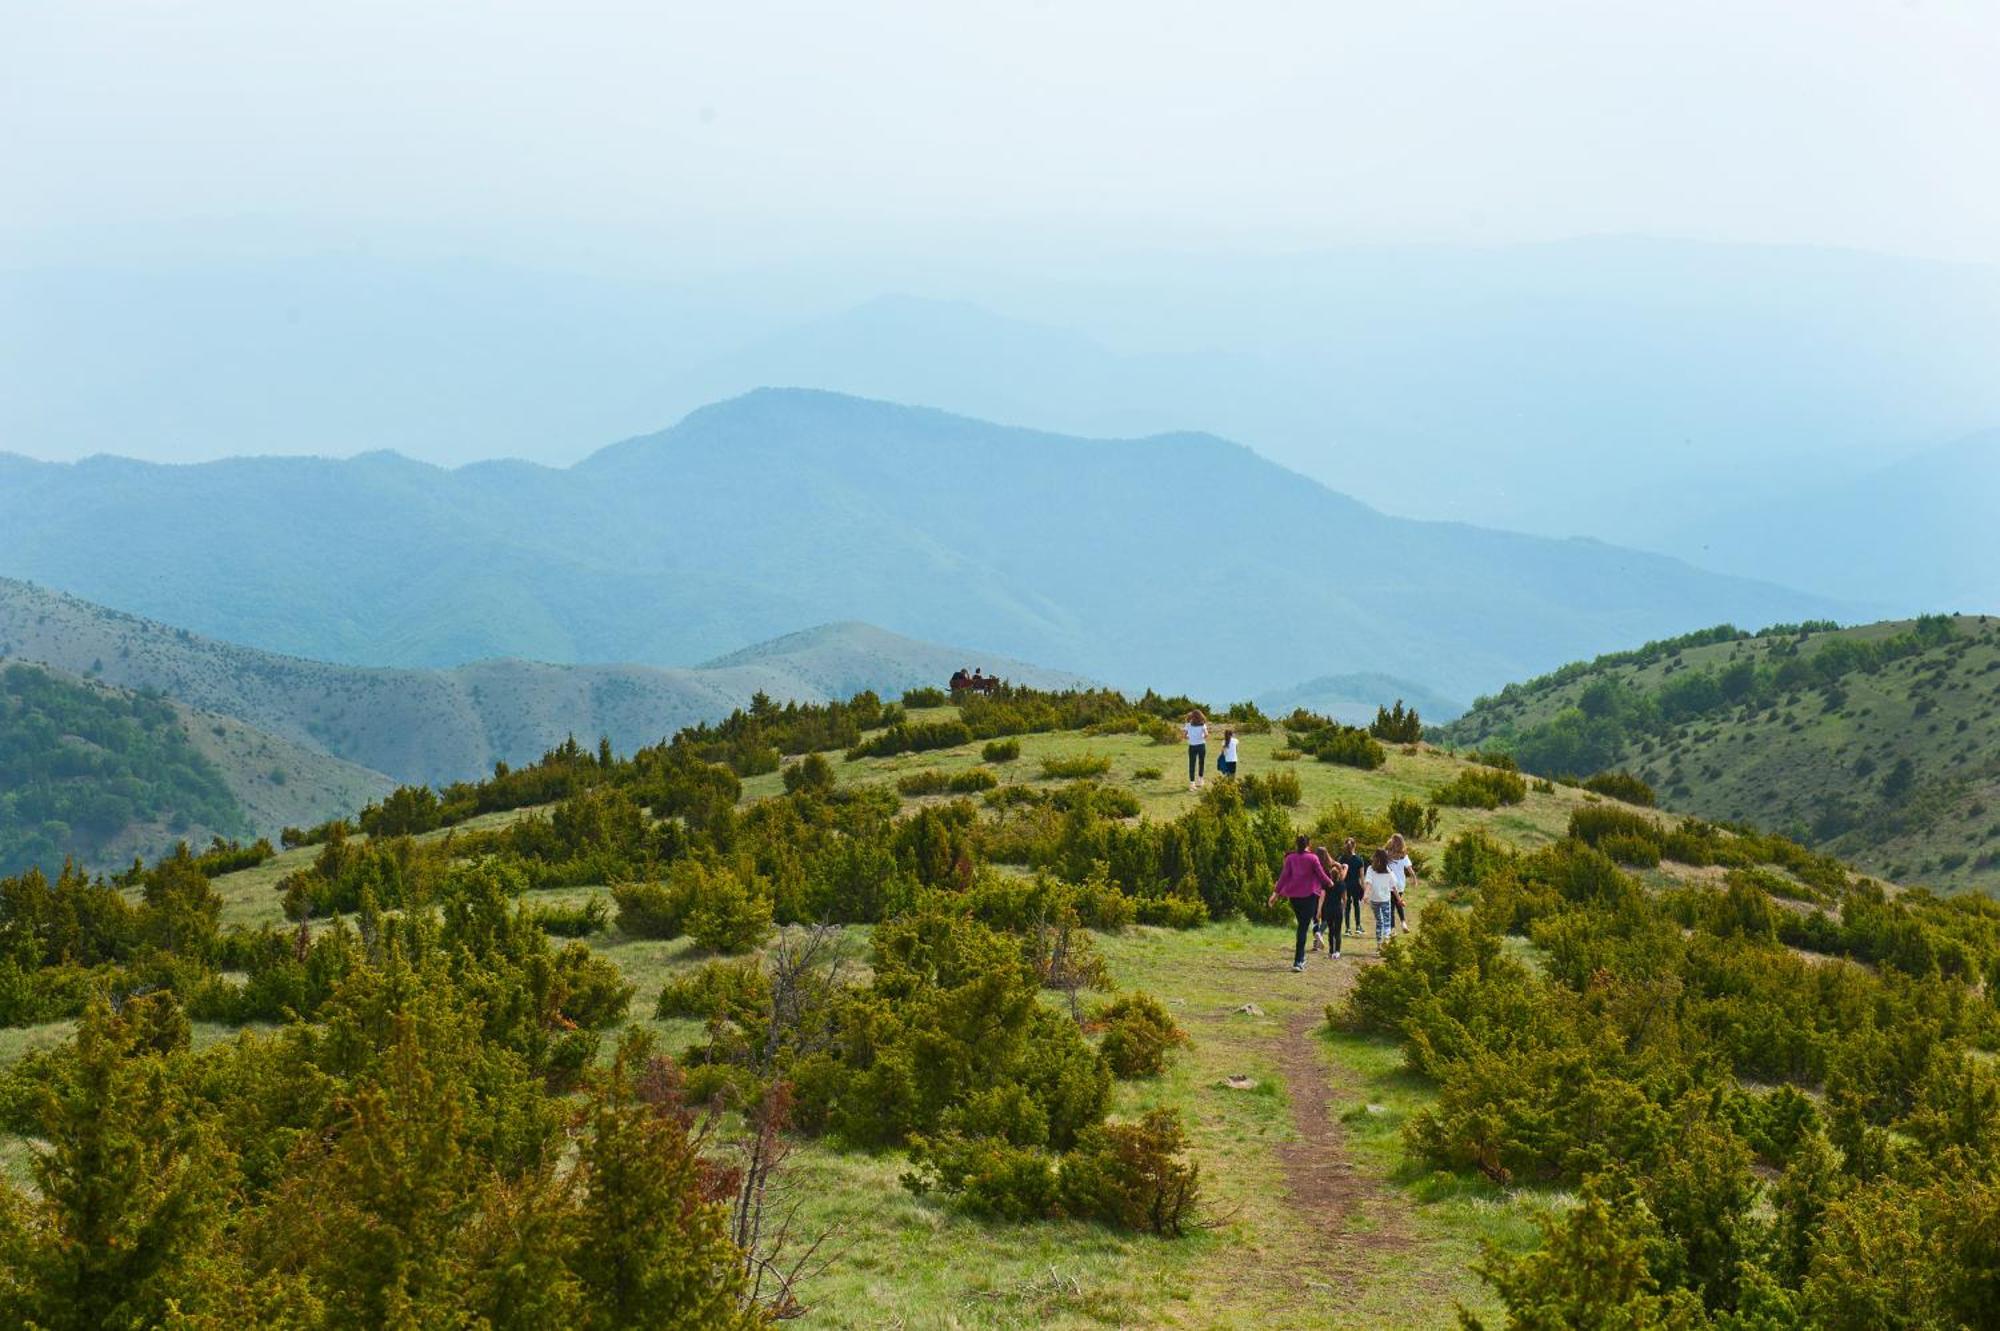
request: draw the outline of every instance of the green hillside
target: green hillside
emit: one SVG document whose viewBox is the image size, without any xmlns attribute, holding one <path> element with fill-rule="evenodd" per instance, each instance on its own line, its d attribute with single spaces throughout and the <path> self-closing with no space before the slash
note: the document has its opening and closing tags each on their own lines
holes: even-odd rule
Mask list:
<svg viewBox="0 0 2000 1331">
<path fill-rule="evenodd" d="M 1508 751 L 1528 770 L 1569 777 L 1622 768 L 1642 776 L 1672 807 L 1785 832 L 1889 879 L 2000 891 L 2000 619 L 1989 616 L 1938 617 L 1837 629 L 1829 625 L 1792 626 L 1749 635 L 1725 627 L 1570 666 L 1478 701 L 1469 713 L 1438 732 L 1446 744 Z"/>
<path fill-rule="evenodd" d="M 2000 909 L 1984 899 L 1889 891 L 1781 838 L 1743 835 L 1302 717 L 1276 725 L 1241 710 L 1243 779 L 1189 792 L 1171 719 L 1186 700 L 1024 694 L 952 708 L 760 707 L 623 758 L 570 746 L 471 787 L 397 793 L 311 843 L 212 882 L 173 859 L 117 891 L 75 880 L 0 883 L 1 1122 L 32 1256 L 74 1233 L 63 1151 L 107 1121 L 153 1145 L 136 1178 L 169 1177 L 209 1204 L 132 1297 L 209 1309 L 230 1290 L 252 1324 L 342 1325 L 334 1308 L 406 1300 L 417 1324 L 448 1324 L 512 1305 L 502 1273 L 530 1271 L 557 1324 L 631 1324 L 635 1286 L 655 1317 L 718 1326 L 747 1291 L 731 1277 L 676 1278 L 756 1231 L 714 1180 L 764 1158 L 800 1241 L 827 1240 L 795 1294 L 818 1326 L 1444 1327 L 1589 1294 L 1613 1253 L 1635 1324 L 1737 1329 L 1739 1307 L 1793 1307 L 1797 1325 L 1863 1326 L 1884 1297 L 1919 1301 L 1913 1325 L 1977 1323 L 1980 1219 L 1997 1208 Z M 1264 893 L 1295 830 L 1377 843 L 1395 822 L 1412 831 L 1421 928 L 1384 946 L 1360 936 L 1297 975 Z M 46 1266 L 0 1283 L 0 1311 L 45 1310 Z M 85 1011 L 91 985 L 149 995 L 121 1016 Z M 393 1249 L 315 1241 L 328 1224 L 397 1238 Z M 138 1187 L 98 1203 L 141 1215 L 172 1200 Z M 608 1282 L 600 1251 L 630 1253 L 629 1281 Z M 1927 1254 L 1917 1266 L 1879 1250 L 1895 1234 Z M 1300 1279 L 1301 1236 L 1326 1259 Z M 1817 1224 L 1837 1198 L 1851 1225 Z M 381 1169 L 425 1188 L 380 1188 Z M 790 1126 L 758 1133 L 776 1103 Z"/>
<path fill-rule="evenodd" d="M 104 863 L 136 827 L 153 826 L 172 836 L 203 839 L 202 833 L 236 835 L 248 832 L 250 824 L 215 764 L 190 740 L 173 705 L 161 699 L 99 689 L 31 665 L 0 663 L 0 874 L 16 874 L 37 863 L 57 865 L 71 855 L 91 865 Z"/>
<path fill-rule="evenodd" d="M 182 839 L 201 845 L 215 837 L 276 836 L 285 825 L 318 823 L 386 793 L 396 783 L 383 776 L 219 715 L 197 712 L 168 698 L 116 688 L 37 664 L 0 661 L 0 873 L 16 873 L 36 863 L 58 865 L 68 856 L 89 867 L 120 867 L 136 856 L 157 857 Z"/>
</svg>

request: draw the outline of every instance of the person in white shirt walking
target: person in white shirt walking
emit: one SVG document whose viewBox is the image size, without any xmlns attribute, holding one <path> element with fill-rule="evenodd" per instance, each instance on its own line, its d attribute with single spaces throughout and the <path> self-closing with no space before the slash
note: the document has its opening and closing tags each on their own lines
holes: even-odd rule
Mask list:
<svg viewBox="0 0 2000 1331">
<path fill-rule="evenodd" d="M 1386 849 L 1389 872 L 1393 875 L 1395 886 L 1392 901 L 1394 919 L 1401 924 L 1403 933 L 1408 933 L 1410 929 L 1404 900 L 1407 887 L 1418 880 L 1418 873 L 1407 852 L 1405 840 L 1402 834 L 1398 833 L 1391 836 Z"/>
<path fill-rule="evenodd" d="M 1205 781 L 1207 721 L 1201 709 L 1194 709 L 1187 714 L 1183 727 L 1187 743 L 1189 788 L 1191 792 L 1199 790 Z"/>
</svg>

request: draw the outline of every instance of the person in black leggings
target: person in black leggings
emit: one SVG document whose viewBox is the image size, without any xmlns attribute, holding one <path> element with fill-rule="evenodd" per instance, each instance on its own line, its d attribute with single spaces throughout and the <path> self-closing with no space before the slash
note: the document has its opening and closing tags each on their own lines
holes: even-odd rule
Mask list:
<svg viewBox="0 0 2000 1331">
<path fill-rule="evenodd" d="M 1305 969 L 1307 943 L 1313 921 L 1321 909 L 1321 898 L 1333 883 L 1318 855 L 1312 851 L 1310 837 L 1300 835 L 1296 840 L 1294 851 L 1286 855 L 1279 877 L 1267 902 L 1274 907 L 1281 898 L 1289 900 L 1294 913 L 1296 928 L 1293 970 L 1298 973 Z"/>
<path fill-rule="evenodd" d="M 1363 915 L 1362 906 L 1364 891 L 1362 876 L 1370 861 L 1357 853 L 1355 838 L 1349 837 L 1344 840 L 1342 855 L 1338 858 L 1344 872 L 1338 895 L 1341 899 L 1335 916 L 1338 925 L 1350 928 L 1356 938 L 1361 936 Z"/>
<path fill-rule="evenodd" d="M 1319 910 L 1316 919 L 1317 925 L 1324 927 L 1328 941 L 1328 951 L 1331 958 L 1343 957 L 1341 918 L 1344 911 L 1343 870 L 1325 846 L 1315 846 L 1314 850 L 1329 877 L 1329 884 L 1319 900 Z"/>
<path fill-rule="evenodd" d="M 1198 709 L 1188 712 L 1183 728 L 1188 748 L 1188 778 L 1191 791 L 1199 789 L 1205 779 L 1206 739 L 1207 723 L 1204 713 Z"/>
</svg>

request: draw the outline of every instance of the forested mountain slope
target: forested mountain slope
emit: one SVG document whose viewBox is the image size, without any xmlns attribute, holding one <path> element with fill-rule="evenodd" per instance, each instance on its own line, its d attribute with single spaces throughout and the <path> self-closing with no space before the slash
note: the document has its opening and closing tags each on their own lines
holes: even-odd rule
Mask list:
<svg viewBox="0 0 2000 1331">
<path fill-rule="evenodd" d="M 121 867 L 135 855 L 158 856 L 182 839 L 200 846 L 215 836 L 276 835 L 282 827 L 344 815 L 393 788 L 391 779 L 218 715 L 200 713 L 162 697 L 117 689 L 40 665 L 0 659 L 0 874 L 16 873 L 36 863 L 57 867 L 70 856 L 89 867 Z"/>
<path fill-rule="evenodd" d="M 893 694 L 917 685 L 942 684 L 958 666 L 978 666 L 1028 684 L 1057 687 L 1079 682 L 1072 675 L 904 638 L 859 624 L 828 625 L 745 650 L 705 668 L 670 670 L 634 665 L 556 665 L 520 660 L 489 660 L 451 670 L 366 669 L 279 655 L 210 639 L 22 582 L 0 579 L 0 654 L 41 662 L 131 689 L 148 689 L 406 782 L 443 782 L 477 777 L 499 761 L 517 763 L 534 758 L 572 734 L 589 743 L 606 734 L 623 749 L 657 741 L 686 725 L 721 717 L 762 691 L 779 700 L 823 700 L 873 688 Z"/>
<path fill-rule="evenodd" d="M 1450 744 L 1507 749 L 1529 770 L 1564 776 L 1626 767 L 1654 785 L 1678 809 L 1785 830 L 1886 877 L 2000 891 L 2000 617 L 1961 615 L 1842 628 L 1808 625 L 1750 636 L 1725 628 L 1576 664 L 1484 699 L 1440 733 Z"/>
<path fill-rule="evenodd" d="M 1000 427 L 943 413 L 816 392 L 766 390 L 697 411 L 669 431 L 609 447 L 569 470 L 497 462 L 448 471 L 380 453 L 347 460 L 256 458 L 174 468 L 100 457 L 67 466 L 8 461 L 0 491 L 0 571 L 261 649 L 370 665 L 451 666 L 497 656 L 683 665 L 811 623 L 853 618 L 932 640 L 977 641 L 1025 660 L 1058 661 L 1096 677 L 1240 696 L 1328 673 L 1381 671 L 1461 698 L 1580 655 L 1726 618 L 1755 623 L 1835 612 L 1826 600 L 1611 546 L 1391 518 L 1211 435 L 1095 441 Z"/>
</svg>

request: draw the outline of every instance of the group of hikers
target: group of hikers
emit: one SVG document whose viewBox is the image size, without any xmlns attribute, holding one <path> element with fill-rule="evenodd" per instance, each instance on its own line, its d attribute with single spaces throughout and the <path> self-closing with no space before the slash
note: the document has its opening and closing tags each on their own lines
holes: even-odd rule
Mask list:
<svg viewBox="0 0 2000 1331">
<path fill-rule="evenodd" d="M 1410 931 L 1403 895 L 1419 876 L 1400 832 L 1367 857 L 1356 852 L 1356 838 L 1346 837 L 1339 857 L 1304 834 L 1297 837 L 1294 851 L 1287 854 L 1268 903 L 1274 905 L 1281 899 L 1289 901 L 1295 915 L 1296 929 L 1293 971 L 1304 971 L 1310 937 L 1312 950 L 1320 950 L 1322 936 L 1330 958 L 1341 958 L 1343 936 L 1362 937 L 1362 903 L 1365 898 L 1371 908 L 1377 945 L 1386 942 L 1397 930 Z"/>
<path fill-rule="evenodd" d="M 1377 943 L 1386 942 L 1400 927 L 1406 934 L 1410 928 L 1404 902 L 1405 889 L 1419 877 L 1399 832 L 1367 857 L 1357 852 L 1355 837 L 1345 838 L 1339 857 L 1307 836 L 1298 836 L 1294 851 L 1287 855 L 1268 904 L 1288 899 L 1294 912 L 1296 925 L 1293 971 L 1303 972 L 1308 950 L 1319 951 L 1323 942 L 1330 958 L 1343 957 L 1343 937 L 1363 937 L 1363 900 L 1371 907 Z M 1190 710 L 1183 723 L 1188 753 L 1189 791 L 1199 791 L 1205 782 L 1209 724 L 1203 711 Z M 1238 767 L 1238 742 L 1234 730 L 1225 728 L 1217 768 L 1223 775 L 1233 777 Z"/>
</svg>

